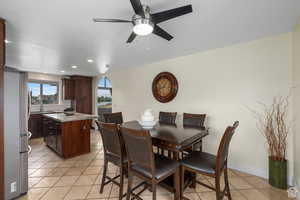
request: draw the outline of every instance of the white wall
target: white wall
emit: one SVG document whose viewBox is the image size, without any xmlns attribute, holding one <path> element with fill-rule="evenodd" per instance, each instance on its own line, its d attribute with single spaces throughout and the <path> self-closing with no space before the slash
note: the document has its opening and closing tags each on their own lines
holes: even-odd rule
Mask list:
<svg viewBox="0 0 300 200">
<path fill-rule="evenodd" d="M 294 171 L 295 182 L 296 182 L 299 188 L 300 184 L 300 55 L 299 57 L 300 51 L 300 20 L 298 25 L 297 25 L 293 34 L 293 87 L 294 85 L 293 94 L 293 103 L 294 125 L 293 129 L 294 133 L 294 160 L 295 164 Z M 299 200 L 300 198 L 300 193 L 298 198 Z"/>
<path fill-rule="evenodd" d="M 119 71 L 113 71 L 109 74 L 113 87 L 113 111 L 123 111 L 125 120 L 135 120 L 139 118 L 141 112 L 147 108 L 153 109 L 157 115 L 159 111 L 176 111 L 181 114 L 185 112 L 208 114 L 207 126 L 211 128 L 210 135 L 204 141 L 204 150 L 212 153 L 216 153 L 220 139 L 227 125 L 231 125 L 236 120 L 240 120 L 240 126 L 233 139 L 230 151 L 230 165 L 234 168 L 260 176 L 267 177 L 268 167 L 268 158 L 265 139 L 257 130 L 256 121 L 248 108 L 259 109 L 257 101 L 270 103 L 275 95 L 287 95 L 291 86 L 292 48 L 292 33 L 287 33 L 250 42 L 182 57 L 135 68 L 130 68 Z M 153 78 L 162 71 L 169 71 L 177 77 L 179 84 L 179 91 L 177 97 L 171 103 L 161 104 L 152 97 L 151 87 Z M 289 171 L 291 177 L 293 174 L 293 145 L 291 137 L 288 149 Z"/>
<path fill-rule="evenodd" d="M 32 72 L 28 73 L 28 77 L 29 81 L 32 80 L 38 80 L 47 81 L 58 82 L 59 84 L 59 104 L 51 105 L 43 105 L 44 111 L 62 111 L 66 108 L 70 107 L 71 106 L 71 102 L 68 100 L 63 100 L 62 95 L 62 76 L 56 75 L 45 74 L 39 73 L 30 73 Z M 40 106 L 32 106 L 32 111 L 38 111 L 40 110 Z"/>
</svg>

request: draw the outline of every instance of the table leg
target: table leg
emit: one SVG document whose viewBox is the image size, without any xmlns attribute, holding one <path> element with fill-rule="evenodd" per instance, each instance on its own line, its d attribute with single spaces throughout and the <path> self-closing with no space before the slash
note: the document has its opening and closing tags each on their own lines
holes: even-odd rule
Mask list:
<svg viewBox="0 0 300 200">
<path fill-rule="evenodd" d="M 174 176 L 174 187 L 175 191 L 174 195 L 175 199 L 174 197 L 175 200 L 180 200 L 181 195 L 182 197 L 181 193 L 181 189 L 180 185 L 181 187 L 180 168 L 179 166 Z"/>
<path fill-rule="evenodd" d="M 179 166 L 174 176 L 174 182 L 175 194 L 174 194 L 175 196 L 175 200 L 177 200 L 181 199 L 182 195 L 181 193 L 182 191 L 181 187 L 182 183 L 181 176 L 181 166 Z M 180 161 L 180 157 L 179 152 L 173 152 L 173 159 L 179 161 Z"/>
</svg>

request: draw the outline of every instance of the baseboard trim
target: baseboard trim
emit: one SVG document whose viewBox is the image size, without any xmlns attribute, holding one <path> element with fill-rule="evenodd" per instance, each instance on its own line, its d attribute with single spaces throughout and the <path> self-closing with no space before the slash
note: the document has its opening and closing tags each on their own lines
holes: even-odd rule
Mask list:
<svg viewBox="0 0 300 200">
<path fill-rule="evenodd" d="M 229 165 L 229 168 L 243 172 L 249 174 L 260 177 L 266 179 L 268 179 L 268 172 L 264 171 L 266 170 L 252 168 L 248 167 L 247 168 L 233 165 Z M 288 180 L 288 185 L 292 186 L 293 185 L 294 185 L 293 181 L 293 177 L 290 177 L 289 175 Z M 300 200 L 300 199 L 298 199 L 296 200 Z"/>
</svg>

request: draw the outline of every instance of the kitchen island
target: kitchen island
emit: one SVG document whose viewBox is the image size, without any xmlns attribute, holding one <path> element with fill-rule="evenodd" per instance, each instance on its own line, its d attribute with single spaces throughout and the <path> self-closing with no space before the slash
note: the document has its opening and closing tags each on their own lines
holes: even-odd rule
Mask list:
<svg viewBox="0 0 300 200">
<path fill-rule="evenodd" d="M 97 119 L 99 116 L 79 113 L 75 113 L 74 115 L 68 115 L 64 113 L 54 113 L 52 114 L 43 114 L 43 130 L 44 140 L 47 146 L 58 154 L 64 158 L 68 158 L 88 153 L 90 152 L 90 131 L 93 119 Z"/>
</svg>

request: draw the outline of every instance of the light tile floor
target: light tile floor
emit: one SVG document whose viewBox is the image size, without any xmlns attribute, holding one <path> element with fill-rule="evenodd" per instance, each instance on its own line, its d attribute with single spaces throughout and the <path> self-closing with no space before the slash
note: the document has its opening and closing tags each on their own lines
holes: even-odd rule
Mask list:
<svg viewBox="0 0 300 200">
<path fill-rule="evenodd" d="M 59 200 L 64 199 L 68 200 L 85 199 L 118 200 L 118 187 L 111 184 L 106 186 L 103 193 L 99 195 L 100 181 L 102 176 L 103 160 L 102 145 L 99 132 L 92 132 L 91 143 L 91 153 L 66 160 L 62 159 L 45 146 L 42 139 L 35 139 L 30 141 L 32 147 L 32 151 L 29 157 L 29 190 L 28 194 L 19 198 L 19 200 Z M 288 199 L 286 191 L 276 189 L 271 187 L 266 180 L 261 178 L 234 170 L 230 170 L 229 174 L 229 178 L 233 200 L 283 200 Z M 197 185 L 196 189 L 186 189 L 185 196 L 192 200 L 215 200 L 215 193 L 204 187 Z M 173 196 L 163 188 L 159 188 L 157 194 L 157 200 L 172 200 Z M 214 185 L 214 180 L 203 176 L 196 177 L 209 185 Z M 112 175 L 118 174 L 118 168 L 110 164 L 108 172 Z M 152 200 L 152 193 L 145 191 L 141 197 L 146 200 Z M 126 188 L 126 180 L 125 185 Z"/>
</svg>

